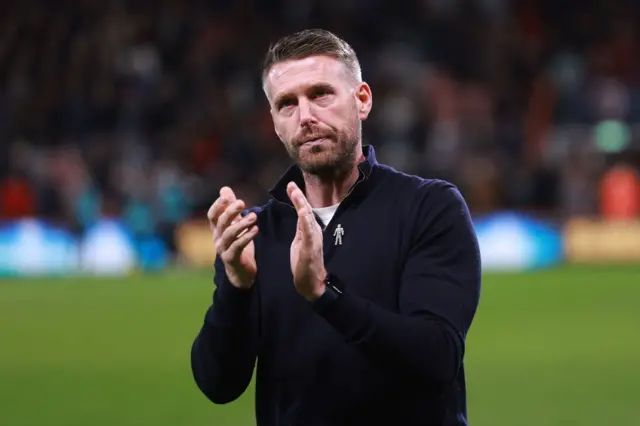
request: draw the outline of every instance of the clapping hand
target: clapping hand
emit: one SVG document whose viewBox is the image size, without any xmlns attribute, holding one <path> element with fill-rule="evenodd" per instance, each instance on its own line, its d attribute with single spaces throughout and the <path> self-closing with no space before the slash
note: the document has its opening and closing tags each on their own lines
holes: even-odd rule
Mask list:
<svg viewBox="0 0 640 426">
<path fill-rule="evenodd" d="M 295 288 L 305 299 L 311 301 L 320 297 L 324 291 L 326 274 L 324 265 L 323 246 L 323 237 L 322 230 L 316 219 L 311 206 L 301 190 L 295 183 L 290 182 L 287 187 L 287 193 L 297 212 L 298 217 L 296 234 L 291 246 L 290 259 Z"/>
<path fill-rule="evenodd" d="M 245 203 L 241 200 L 237 200 L 233 191 L 227 187 L 223 187 L 220 191 L 220 196 L 211 206 L 207 215 L 214 238 L 216 251 L 225 266 L 225 272 L 232 285 L 238 288 L 247 289 L 253 285 L 257 272 L 257 267 L 255 256 L 254 239 L 258 232 L 255 213 L 250 213 L 243 217 L 239 214 L 245 209 Z"/>
</svg>

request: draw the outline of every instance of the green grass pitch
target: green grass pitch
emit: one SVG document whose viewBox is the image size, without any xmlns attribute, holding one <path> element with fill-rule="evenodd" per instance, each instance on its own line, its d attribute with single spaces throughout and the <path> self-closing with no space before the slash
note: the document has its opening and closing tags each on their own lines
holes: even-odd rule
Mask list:
<svg viewBox="0 0 640 426">
<path fill-rule="evenodd" d="M 0 426 L 247 426 L 254 424 L 252 387 L 238 401 L 225 406 L 213 406 L 200 394 L 192 380 L 189 363 L 190 344 L 200 326 L 213 289 L 209 273 L 167 273 L 118 279 L 56 278 L 0 281 Z M 528 274 L 486 274 L 480 308 L 470 333 L 466 357 L 471 426 L 591 426 L 637 424 L 640 401 L 640 267 L 567 267 Z"/>
</svg>

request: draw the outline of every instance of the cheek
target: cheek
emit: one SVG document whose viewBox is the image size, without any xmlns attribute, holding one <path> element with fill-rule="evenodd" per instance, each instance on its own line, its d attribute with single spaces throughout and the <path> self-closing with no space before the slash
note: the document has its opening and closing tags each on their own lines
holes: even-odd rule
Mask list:
<svg viewBox="0 0 640 426">
<path fill-rule="evenodd" d="M 348 121 L 351 113 L 347 108 L 341 107 L 336 107 L 332 108 L 327 108 L 321 109 L 317 112 L 316 117 L 322 124 L 329 127 L 334 129 L 338 129 L 343 128 Z"/>
<path fill-rule="evenodd" d="M 353 122 L 358 120 L 357 111 L 353 108 L 349 106 L 346 106 L 341 108 L 331 111 L 330 115 L 328 115 L 325 122 L 331 125 L 331 127 L 342 130 L 345 130 L 353 126 Z"/>
<path fill-rule="evenodd" d="M 279 120 L 275 124 L 276 133 L 280 139 L 286 142 L 290 141 L 293 136 L 296 133 L 292 131 L 293 126 L 290 120 Z"/>
</svg>

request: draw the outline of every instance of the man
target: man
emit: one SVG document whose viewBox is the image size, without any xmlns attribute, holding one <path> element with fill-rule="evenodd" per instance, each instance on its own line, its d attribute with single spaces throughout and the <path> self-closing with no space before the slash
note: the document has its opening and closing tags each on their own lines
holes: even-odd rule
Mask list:
<svg viewBox="0 0 640 426">
<path fill-rule="evenodd" d="M 252 378 L 256 360 L 256 417 L 258 426 L 467 425 L 464 361 L 465 338 L 477 308 L 480 290 L 480 259 L 478 246 L 466 204 L 455 187 L 445 182 L 410 176 L 378 163 L 372 146 L 363 147 L 361 125 L 372 109 L 372 89 L 362 81 L 358 59 L 349 44 L 325 30 L 306 30 L 283 38 L 270 48 L 264 64 L 263 81 L 276 132 L 295 163 L 271 190 L 271 199 L 266 205 L 248 210 L 228 186 L 223 188 L 208 213 L 216 244 L 214 299 L 192 348 L 192 370 L 198 387 L 213 403 L 223 404 L 233 401 L 245 391 Z"/>
</svg>

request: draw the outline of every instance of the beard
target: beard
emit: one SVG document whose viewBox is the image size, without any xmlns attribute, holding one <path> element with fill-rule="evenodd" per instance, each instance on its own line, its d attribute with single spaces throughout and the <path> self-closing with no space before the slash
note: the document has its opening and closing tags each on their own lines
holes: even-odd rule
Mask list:
<svg viewBox="0 0 640 426">
<path fill-rule="evenodd" d="M 351 121 L 342 129 L 325 128 L 313 125 L 305 127 L 293 140 L 284 143 L 289 155 L 303 172 L 323 178 L 328 178 L 347 171 L 352 167 L 360 153 L 356 152 L 360 141 L 361 133 L 361 123 L 355 115 Z M 305 142 L 315 139 L 322 139 L 322 143 L 313 143 L 305 146 Z"/>
</svg>

